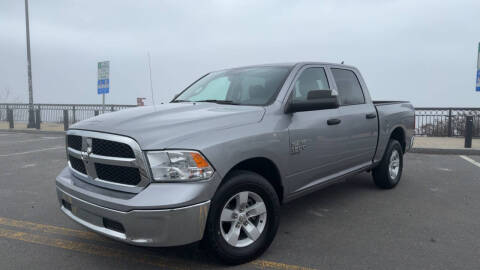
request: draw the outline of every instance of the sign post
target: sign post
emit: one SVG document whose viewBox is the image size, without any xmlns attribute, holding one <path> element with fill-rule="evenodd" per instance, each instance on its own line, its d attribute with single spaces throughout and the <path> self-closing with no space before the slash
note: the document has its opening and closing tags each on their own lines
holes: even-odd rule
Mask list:
<svg viewBox="0 0 480 270">
<path fill-rule="evenodd" d="M 480 92 L 480 43 L 479 41 L 478 52 L 477 65 L 477 69 L 476 86 L 476 91 L 479 92 Z"/>
<path fill-rule="evenodd" d="M 104 61 L 102 62 L 98 62 L 98 70 L 97 89 L 97 93 L 102 95 L 103 112 L 105 112 L 105 94 L 109 94 L 109 66 L 110 62 L 108 61 Z"/>
</svg>

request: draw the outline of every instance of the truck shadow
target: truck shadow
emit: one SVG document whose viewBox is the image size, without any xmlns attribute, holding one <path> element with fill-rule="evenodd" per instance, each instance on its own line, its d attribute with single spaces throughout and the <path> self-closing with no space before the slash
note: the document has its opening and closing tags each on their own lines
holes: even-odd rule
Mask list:
<svg viewBox="0 0 480 270">
<path fill-rule="evenodd" d="M 365 197 L 371 197 L 372 193 L 382 192 L 376 188 L 369 173 L 364 173 L 359 175 L 353 176 L 335 184 L 292 201 L 282 206 L 281 213 L 281 224 L 272 248 L 265 253 L 260 259 L 273 255 L 275 257 L 282 252 L 283 247 L 288 245 L 291 240 L 288 235 L 301 228 L 318 226 L 319 222 L 318 218 L 327 218 L 333 211 L 338 215 L 348 215 L 349 205 Z M 164 248 L 140 248 L 148 254 L 154 256 L 158 256 L 177 265 L 190 269 L 203 269 L 220 268 L 225 267 L 217 259 L 212 257 L 200 243 L 196 243 L 185 246 Z M 139 247 L 131 247 L 133 252 L 139 252 Z M 274 250 L 276 245 L 279 250 Z M 295 241 L 302 241 L 300 238 Z"/>
<path fill-rule="evenodd" d="M 366 197 L 371 197 L 372 193 L 382 192 L 374 184 L 370 173 L 363 173 L 358 175 L 352 176 L 323 189 L 316 191 L 287 203 L 282 206 L 281 220 L 281 228 L 293 226 L 297 222 L 306 223 L 313 222 L 311 216 L 322 217 L 327 217 L 329 212 L 341 210 L 348 211 L 349 205 L 355 204 L 357 200 L 361 200 Z"/>
</svg>

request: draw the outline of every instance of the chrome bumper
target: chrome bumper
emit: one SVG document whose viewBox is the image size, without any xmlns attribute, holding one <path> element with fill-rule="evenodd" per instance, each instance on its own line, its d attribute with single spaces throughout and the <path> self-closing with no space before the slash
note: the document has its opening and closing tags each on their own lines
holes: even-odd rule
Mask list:
<svg viewBox="0 0 480 270">
<path fill-rule="evenodd" d="M 57 186 L 57 195 L 63 212 L 73 220 L 90 229 L 105 236 L 131 244 L 143 246 L 156 246 L 160 247 L 181 245 L 195 242 L 202 239 L 209 209 L 210 201 L 208 201 L 185 207 L 169 209 L 153 210 L 133 210 L 124 212 L 107 208 L 93 204 L 75 197 L 66 192 Z"/>
</svg>

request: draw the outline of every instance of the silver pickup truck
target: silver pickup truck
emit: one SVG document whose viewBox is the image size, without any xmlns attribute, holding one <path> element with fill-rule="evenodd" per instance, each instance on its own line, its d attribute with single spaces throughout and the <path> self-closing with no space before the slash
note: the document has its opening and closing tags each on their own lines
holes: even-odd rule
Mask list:
<svg viewBox="0 0 480 270">
<path fill-rule="evenodd" d="M 61 210 L 73 220 L 98 233 L 130 244 L 144 246 L 165 246 L 182 245 L 200 241 L 224 262 L 232 264 L 242 263 L 256 258 L 266 250 L 274 238 L 279 224 L 280 205 L 357 173 L 372 171 L 373 182 L 382 189 L 394 188 L 401 179 L 404 153 L 410 149 L 413 140 L 414 108 L 407 102 L 372 102 L 366 85 L 356 67 L 326 63 L 293 63 L 242 67 L 208 73 L 190 85 L 169 103 L 150 107 L 140 107 L 102 115 L 75 124 L 66 133 L 68 165 L 56 179 L 56 188 Z"/>
</svg>

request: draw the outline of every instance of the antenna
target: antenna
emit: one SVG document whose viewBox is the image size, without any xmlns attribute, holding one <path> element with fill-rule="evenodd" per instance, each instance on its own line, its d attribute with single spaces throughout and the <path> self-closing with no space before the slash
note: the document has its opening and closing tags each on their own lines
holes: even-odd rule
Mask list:
<svg viewBox="0 0 480 270">
<path fill-rule="evenodd" d="M 148 51 L 147 53 L 148 60 L 149 74 L 150 86 L 152 101 L 154 107 L 155 105 L 154 94 L 152 80 L 151 63 L 150 53 Z"/>
</svg>

